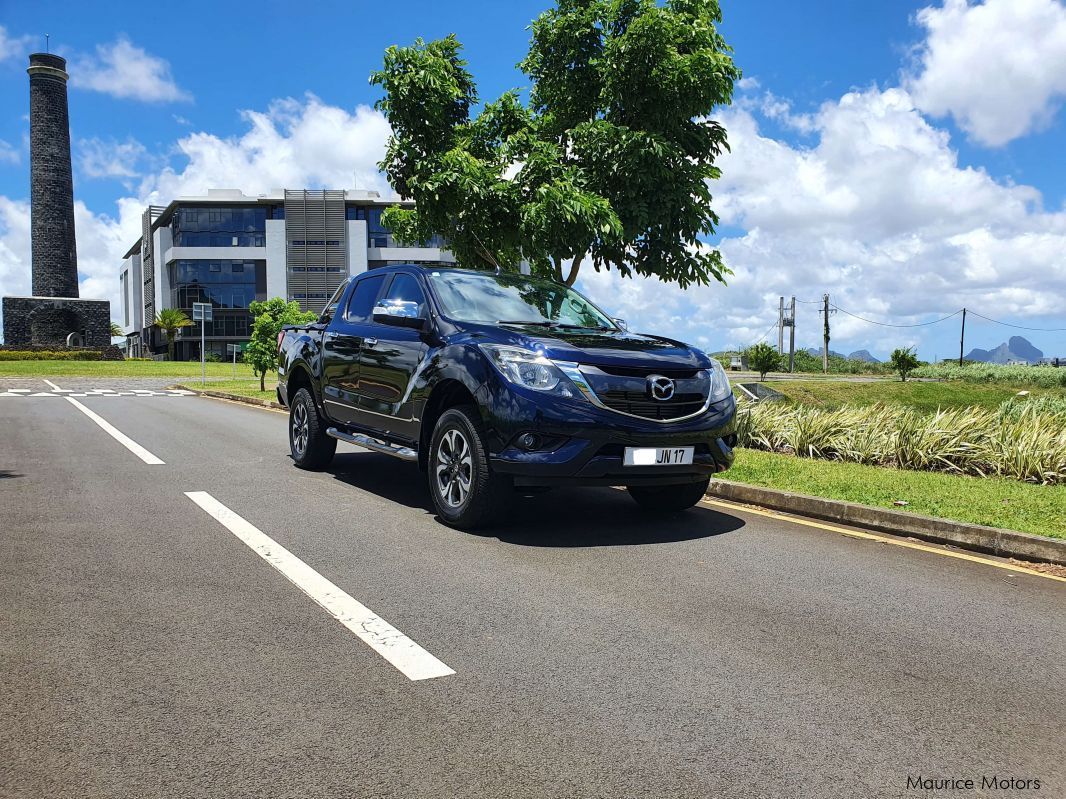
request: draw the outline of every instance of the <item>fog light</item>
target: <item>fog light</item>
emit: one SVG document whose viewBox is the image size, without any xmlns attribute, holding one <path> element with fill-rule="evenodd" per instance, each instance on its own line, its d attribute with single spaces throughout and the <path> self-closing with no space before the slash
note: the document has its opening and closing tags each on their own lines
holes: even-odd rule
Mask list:
<svg viewBox="0 0 1066 799">
<path fill-rule="evenodd" d="M 536 449 L 539 443 L 539 437 L 532 433 L 525 433 L 519 436 L 518 443 L 523 449 L 530 450 Z"/>
</svg>

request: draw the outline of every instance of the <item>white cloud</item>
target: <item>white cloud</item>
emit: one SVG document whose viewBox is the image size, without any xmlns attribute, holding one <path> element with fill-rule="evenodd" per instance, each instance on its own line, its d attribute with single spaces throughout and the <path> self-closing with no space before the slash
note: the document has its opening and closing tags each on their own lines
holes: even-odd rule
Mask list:
<svg viewBox="0 0 1066 799">
<path fill-rule="evenodd" d="M 583 271 L 581 284 L 609 310 L 625 314 L 637 329 L 659 331 L 715 349 L 731 344 L 750 345 L 776 320 L 779 295 L 817 301 L 827 291 L 833 303 L 868 318 L 902 324 L 923 322 L 967 305 L 995 317 L 1035 318 L 1060 315 L 1066 301 L 1066 211 L 1046 212 L 1034 187 L 999 184 L 982 170 L 959 166 L 947 134 L 928 124 L 903 89 L 853 91 L 811 116 L 816 145 L 796 148 L 761 133 L 755 109 L 733 109 L 721 117 L 729 133 L 732 152 L 720 161 L 725 177 L 712 187 L 722 222 L 748 232 L 720 243 L 723 256 L 735 273 L 728 285 L 692 288 L 687 293 L 653 280 L 626 281 L 614 275 Z M 867 347 L 882 355 L 898 345 L 926 342 L 933 330 L 877 328 L 841 313 L 833 316 L 833 348 L 846 352 Z M 820 343 L 821 324 L 816 305 L 799 305 L 796 344 L 809 347 Z"/>
<path fill-rule="evenodd" d="M 0 163 L 18 164 L 21 160 L 19 151 L 8 142 L 4 140 L 0 140 Z"/>
<path fill-rule="evenodd" d="M 15 36 L 11 36 L 5 27 L 0 24 L 0 62 L 10 59 L 15 59 L 26 56 L 29 51 L 32 39 L 29 35 Z"/>
<path fill-rule="evenodd" d="M 290 98 L 274 101 L 266 111 L 243 111 L 242 116 L 250 128 L 241 137 L 223 138 L 204 132 L 193 133 L 179 140 L 176 147 L 187 162 L 180 171 L 168 168 L 146 181 L 140 194 L 156 203 L 167 202 L 177 196 L 205 193 L 208 188 L 240 188 L 247 192 L 264 192 L 277 187 L 357 187 L 388 192 L 388 185 L 377 169 L 390 129 L 383 115 L 367 106 L 359 106 L 352 112 L 325 103 L 310 93 L 302 100 Z"/>
<path fill-rule="evenodd" d="M 906 81 L 919 109 L 934 116 L 951 115 L 975 141 L 996 147 L 1049 125 L 1066 92 L 1066 6 L 1059 0 L 990 0 L 973 6 L 966 0 L 944 0 L 943 5 L 924 8 L 915 17 L 926 31 L 927 39 L 917 54 L 918 72 Z"/>
<path fill-rule="evenodd" d="M 118 98 L 154 102 L 190 101 L 192 96 L 177 85 L 171 75 L 169 63 L 161 58 L 151 55 L 121 35 L 114 43 L 97 46 L 95 56 L 75 58 L 68 68 L 71 86 L 104 93 Z"/>
<path fill-rule="evenodd" d="M 140 174 L 139 164 L 145 157 L 147 152 L 144 146 L 132 137 L 123 142 L 93 138 L 80 140 L 77 145 L 79 166 L 82 174 L 91 178 L 126 178 L 135 177 Z"/>
<path fill-rule="evenodd" d="M 290 99 L 276 101 L 265 111 L 247 111 L 242 114 L 249 128 L 243 135 L 227 139 L 197 131 L 178 140 L 174 153 L 184 162 L 179 168 L 168 167 L 141 180 L 138 190 L 117 200 L 115 214 L 92 213 L 80 200 L 75 203 L 78 259 L 81 297 L 110 299 L 113 318 L 120 322 L 121 306 L 118 291 L 118 268 L 124 254 L 139 236 L 141 213 L 148 204 L 164 204 L 179 196 L 206 193 L 207 188 L 239 188 L 252 195 L 275 188 L 346 188 L 354 186 L 389 193 L 388 185 L 375 166 L 382 157 L 389 128 L 381 114 L 364 105 L 351 111 L 331 106 L 310 95 L 302 100 Z M 30 203 L 0 195 L 0 296 L 30 293 Z M 136 170 L 123 155 L 145 160 L 144 148 L 132 139 L 125 143 L 89 141 L 81 154 L 90 153 L 91 169 L 120 177 Z"/>
</svg>

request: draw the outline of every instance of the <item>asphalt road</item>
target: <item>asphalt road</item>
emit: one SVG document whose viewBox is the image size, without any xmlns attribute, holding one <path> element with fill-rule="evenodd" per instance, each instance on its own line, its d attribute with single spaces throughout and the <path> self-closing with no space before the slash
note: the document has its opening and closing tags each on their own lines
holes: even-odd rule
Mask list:
<svg viewBox="0 0 1066 799">
<path fill-rule="evenodd" d="M 120 395 L 130 382 L 57 380 L 59 388 L 87 395 L 66 400 L 43 382 L 1 380 L 24 390 L 0 401 L 0 797 L 762 797 L 1066 796 L 1066 583 L 936 554 L 864 541 L 787 521 L 708 505 L 661 521 L 641 514 L 623 491 L 563 490 L 514 502 L 511 525 L 481 536 L 454 531 L 436 521 L 416 467 L 343 445 L 329 472 L 303 473 L 289 462 L 283 414 L 203 398 L 166 394 Z M 413 681 L 275 568 L 281 547 L 455 672 Z M 205 492 L 273 542 L 265 558 L 185 494 Z M 914 777 L 976 779 L 974 789 L 921 791 L 906 784 Z M 981 777 L 1039 779 L 1040 790 L 979 789 Z M 108 433 L 80 405 L 159 461 L 151 465 Z"/>
</svg>

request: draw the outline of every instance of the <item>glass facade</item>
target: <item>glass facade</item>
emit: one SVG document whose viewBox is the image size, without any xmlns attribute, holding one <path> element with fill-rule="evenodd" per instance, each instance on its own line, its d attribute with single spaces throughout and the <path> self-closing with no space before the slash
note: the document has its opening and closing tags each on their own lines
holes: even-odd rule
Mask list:
<svg viewBox="0 0 1066 799">
<path fill-rule="evenodd" d="M 268 210 L 263 206 L 182 206 L 175 211 L 171 225 L 174 245 L 181 247 L 265 246 L 265 223 Z"/>
<path fill-rule="evenodd" d="M 381 218 L 386 207 L 380 206 L 346 206 L 346 220 L 365 220 L 367 224 L 367 246 L 373 248 L 401 247 L 406 245 L 398 241 L 382 223 Z M 443 237 L 435 235 L 423 244 L 416 244 L 412 246 L 422 246 L 432 248 L 445 248 Z"/>
<path fill-rule="evenodd" d="M 171 291 L 169 307 L 182 309 L 191 319 L 193 303 L 211 303 L 214 317 L 206 329 L 207 351 L 225 356 L 227 342 L 216 339 L 246 340 L 250 334 L 251 318 L 248 308 L 252 301 L 266 298 L 266 269 L 264 260 L 245 261 L 239 260 L 206 260 L 179 260 L 168 265 Z M 182 328 L 178 335 L 177 358 L 182 359 L 199 358 L 200 322 L 195 322 L 193 326 Z"/>
</svg>

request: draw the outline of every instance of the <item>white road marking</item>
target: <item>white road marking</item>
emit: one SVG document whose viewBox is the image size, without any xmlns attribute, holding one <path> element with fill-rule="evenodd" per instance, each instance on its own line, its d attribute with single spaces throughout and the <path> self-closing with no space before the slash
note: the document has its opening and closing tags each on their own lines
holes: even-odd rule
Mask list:
<svg viewBox="0 0 1066 799">
<path fill-rule="evenodd" d="M 149 465 L 164 465 L 163 461 L 120 431 L 90 409 L 69 395 L 65 398 L 106 432 L 144 462 Z"/>
<path fill-rule="evenodd" d="M 206 491 L 185 492 L 189 498 L 230 531 L 330 614 L 411 680 L 424 680 L 455 674 L 454 670 L 370 610 L 240 516 L 222 504 Z"/>
<path fill-rule="evenodd" d="M 54 383 L 46 379 L 42 379 L 42 381 L 48 384 L 52 389 L 57 391 L 60 390 L 58 386 Z"/>
</svg>

